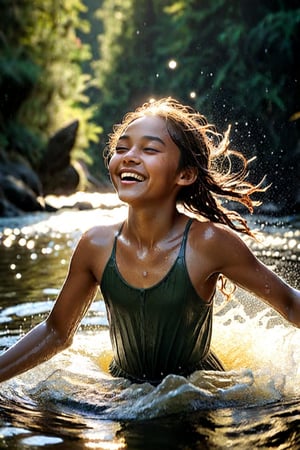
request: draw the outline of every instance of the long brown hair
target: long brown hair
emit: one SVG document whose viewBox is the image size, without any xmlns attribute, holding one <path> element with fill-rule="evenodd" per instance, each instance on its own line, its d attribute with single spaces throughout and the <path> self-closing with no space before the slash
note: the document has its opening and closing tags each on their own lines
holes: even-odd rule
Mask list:
<svg viewBox="0 0 300 450">
<path fill-rule="evenodd" d="M 146 115 L 154 115 L 165 119 L 167 129 L 171 138 L 180 150 L 180 169 L 187 167 L 193 167 L 197 169 L 198 175 L 196 181 L 191 185 L 182 188 L 179 192 L 177 200 L 188 210 L 193 213 L 204 217 L 213 222 L 225 224 L 236 231 L 252 236 L 253 234 L 244 218 L 236 211 L 228 209 L 223 205 L 227 201 L 234 201 L 243 204 L 251 214 L 254 207 L 261 203 L 251 198 L 252 194 L 264 191 L 268 188 L 262 188 L 263 179 L 259 184 L 255 185 L 247 181 L 249 160 L 247 160 L 241 152 L 231 149 L 229 138 L 230 126 L 224 134 L 219 133 L 214 125 L 209 124 L 205 116 L 188 106 L 183 105 L 175 99 L 169 97 L 155 101 L 151 101 L 142 105 L 134 111 L 126 114 L 121 123 L 114 126 L 113 133 L 109 135 L 109 141 L 104 154 L 107 163 L 114 152 L 118 140 L 131 122 Z"/>
</svg>

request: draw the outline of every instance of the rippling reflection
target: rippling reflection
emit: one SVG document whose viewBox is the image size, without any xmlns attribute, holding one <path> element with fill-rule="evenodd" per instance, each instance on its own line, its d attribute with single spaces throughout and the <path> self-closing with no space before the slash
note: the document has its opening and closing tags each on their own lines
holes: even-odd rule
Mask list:
<svg viewBox="0 0 300 450">
<path fill-rule="evenodd" d="M 236 298 L 225 303 L 217 296 L 214 320 L 213 347 L 225 364 L 227 371 L 223 373 L 197 372 L 188 378 L 169 376 L 156 389 L 149 384 L 133 385 L 126 380 L 110 378 L 107 369 L 111 354 L 105 309 L 100 293 L 82 322 L 72 347 L 41 366 L 1 385 L 0 400 L 0 448 L 49 448 L 73 450 L 85 448 L 114 449 L 206 449 L 300 448 L 299 428 L 300 422 L 300 368 L 299 331 L 289 325 L 275 313 L 249 294 L 237 289 Z M 77 211 L 65 210 L 53 215 L 38 214 L 16 219 L 3 220 L 0 224 L 0 350 L 9 347 L 24 333 L 47 316 L 64 279 L 71 254 L 82 232 L 94 224 L 120 221 L 125 215 L 125 207 L 119 204 L 110 194 L 93 196 L 93 201 L 101 208 L 93 211 Z M 252 224 L 262 232 L 258 242 L 246 240 L 259 258 L 299 289 L 300 234 L 299 222 L 259 217 Z"/>
</svg>

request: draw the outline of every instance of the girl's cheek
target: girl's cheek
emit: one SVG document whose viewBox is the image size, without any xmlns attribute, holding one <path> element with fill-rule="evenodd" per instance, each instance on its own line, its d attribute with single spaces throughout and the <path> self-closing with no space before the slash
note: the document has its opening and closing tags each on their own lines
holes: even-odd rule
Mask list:
<svg viewBox="0 0 300 450">
<path fill-rule="evenodd" d="M 111 174 L 115 167 L 116 161 L 115 162 L 116 157 L 115 159 L 115 154 L 113 154 L 109 162 L 108 167 L 109 173 Z"/>
<path fill-rule="evenodd" d="M 117 163 L 116 159 L 113 154 L 110 160 L 109 164 L 108 165 L 108 170 L 110 178 L 111 181 L 114 186 L 116 186 L 115 179 L 115 172 Z"/>
</svg>

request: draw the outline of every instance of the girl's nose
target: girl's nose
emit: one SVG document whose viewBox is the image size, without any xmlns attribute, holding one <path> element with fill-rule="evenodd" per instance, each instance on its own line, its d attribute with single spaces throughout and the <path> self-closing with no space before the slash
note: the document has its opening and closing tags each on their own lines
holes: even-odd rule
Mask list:
<svg viewBox="0 0 300 450">
<path fill-rule="evenodd" d="M 138 149 L 134 146 L 133 146 L 124 154 L 123 159 L 123 160 L 125 163 L 129 163 L 133 162 L 137 165 L 140 161 Z"/>
</svg>

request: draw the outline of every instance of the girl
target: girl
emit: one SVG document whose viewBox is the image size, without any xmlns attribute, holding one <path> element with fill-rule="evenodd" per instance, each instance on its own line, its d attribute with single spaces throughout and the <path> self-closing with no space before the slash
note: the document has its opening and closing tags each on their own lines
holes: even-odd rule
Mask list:
<svg viewBox="0 0 300 450">
<path fill-rule="evenodd" d="M 55 304 L 47 319 L 32 330 L 15 345 L 0 356 L 0 382 L 38 365 L 70 345 L 74 334 L 100 286 L 107 310 L 113 354 L 110 370 L 112 375 L 125 377 L 135 382 L 147 381 L 157 385 L 168 373 L 187 375 L 198 369 L 223 370 L 222 364 L 210 350 L 213 300 L 218 281 L 221 277 L 221 289 L 225 293 L 225 277 L 259 297 L 295 326 L 300 326 L 300 292 L 288 285 L 256 259 L 237 233 L 253 236 L 246 222 L 237 212 L 227 210 L 221 200 L 237 201 L 245 205 L 251 212 L 255 203 L 251 198 L 252 194 L 262 191 L 261 185 L 254 186 L 246 180 L 248 163 L 240 153 L 229 149 L 228 133 L 222 138 L 202 115 L 172 99 L 168 98 L 146 104 L 126 116 L 121 124 L 116 126 L 110 138 L 106 156 L 111 179 L 120 199 L 128 204 L 128 216 L 124 223 L 108 227 L 100 225 L 91 229 L 82 236 L 72 257 L 67 277 Z M 239 170 L 231 171 L 236 160 L 242 164 Z"/>
</svg>

